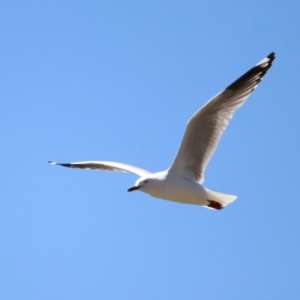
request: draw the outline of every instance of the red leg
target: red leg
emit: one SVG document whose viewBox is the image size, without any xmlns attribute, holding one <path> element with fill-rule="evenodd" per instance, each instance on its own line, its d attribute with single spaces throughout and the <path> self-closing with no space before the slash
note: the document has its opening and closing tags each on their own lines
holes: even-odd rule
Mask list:
<svg viewBox="0 0 300 300">
<path fill-rule="evenodd" d="M 223 205 L 220 203 L 213 200 L 211 200 L 207 199 L 207 201 L 210 203 L 206 206 L 219 210 L 223 209 Z"/>
</svg>

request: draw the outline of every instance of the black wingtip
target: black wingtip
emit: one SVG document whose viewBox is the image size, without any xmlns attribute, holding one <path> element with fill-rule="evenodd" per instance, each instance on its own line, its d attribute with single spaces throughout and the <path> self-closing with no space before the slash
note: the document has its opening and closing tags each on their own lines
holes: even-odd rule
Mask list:
<svg viewBox="0 0 300 300">
<path fill-rule="evenodd" d="M 236 91 L 247 85 L 252 84 L 253 88 L 250 92 L 251 92 L 255 89 L 258 84 L 262 79 L 269 69 L 270 69 L 275 58 L 275 52 L 271 52 L 270 54 L 266 56 L 247 72 L 239 78 L 226 88 L 227 89 L 231 90 Z"/>
<path fill-rule="evenodd" d="M 276 57 L 276 53 L 274 52 L 272 52 L 264 58 L 255 65 L 253 69 L 256 68 L 258 68 L 263 69 L 267 71 L 272 65 L 272 64 Z M 262 77 L 264 75 L 263 73 Z"/>
<path fill-rule="evenodd" d="M 269 58 L 271 63 L 273 62 L 276 57 L 276 53 L 274 51 L 272 52 L 266 57 Z"/>
<path fill-rule="evenodd" d="M 274 58 L 275 58 L 276 54 L 273 50 L 268 56 L 268 58 L 271 58 L 269 59 Z"/>
<path fill-rule="evenodd" d="M 72 164 L 68 163 L 58 163 L 53 161 L 49 161 L 48 160 L 49 164 L 53 165 L 57 165 L 60 166 L 73 168 L 74 166 Z"/>
</svg>

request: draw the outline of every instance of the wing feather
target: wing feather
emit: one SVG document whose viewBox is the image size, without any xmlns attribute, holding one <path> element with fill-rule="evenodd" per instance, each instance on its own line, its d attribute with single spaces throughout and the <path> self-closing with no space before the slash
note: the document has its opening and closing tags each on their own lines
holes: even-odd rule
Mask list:
<svg viewBox="0 0 300 300">
<path fill-rule="evenodd" d="M 251 69 L 221 92 L 210 100 L 192 116 L 187 125 L 184 136 L 175 159 L 170 168 L 169 171 L 177 173 L 186 178 L 195 180 L 202 183 L 204 179 L 204 171 L 209 160 L 215 150 L 223 132 L 231 119 L 236 109 L 243 105 L 246 100 L 257 86 L 271 66 L 276 54 L 272 52 Z"/>
<path fill-rule="evenodd" d="M 115 171 L 127 172 L 135 174 L 141 177 L 152 173 L 148 171 L 134 166 L 133 166 L 117 162 L 99 161 L 85 161 L 81 162 L 63 163 L 58 163 L 50 161 L 49 162 L 49 163 L 54 165 L 58 165 L 71 168 L 90 169 L 94 170 Z"/>
</svg>

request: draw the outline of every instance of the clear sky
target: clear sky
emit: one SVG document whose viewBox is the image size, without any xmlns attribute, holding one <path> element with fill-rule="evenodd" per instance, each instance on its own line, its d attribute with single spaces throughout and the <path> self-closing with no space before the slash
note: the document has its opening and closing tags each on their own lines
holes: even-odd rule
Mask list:
<svg viewBox="0 0 300 300">
<path fill-rule="evenodd" d="M 0 12 L 1 141 L 0 196 L 0 299 L 216 299 L 300 299 L 300 212 L 299 169 L 300 98 L 298 92 L 300 73 L 300 1 L 2 1 Z M 198 108 L 272 51 L 278 54 L 273 67 L 243 107 L 236 112 L 206 170 L 205 186 L 213 190 L 238 195 L 238 200 L 221 211 L 213 211 L 197 206 L 179 204 L 152 198 L 140 192 L 130 193 L 126 191 L 137 179 L 134 175 L 69 169 L 48 165 L 47 160 L 62 162 L 86 160 L 111 160 L 132 164 L 155 172 L 168 168 L 176 153 L 187 121 Z"/>
</svg>

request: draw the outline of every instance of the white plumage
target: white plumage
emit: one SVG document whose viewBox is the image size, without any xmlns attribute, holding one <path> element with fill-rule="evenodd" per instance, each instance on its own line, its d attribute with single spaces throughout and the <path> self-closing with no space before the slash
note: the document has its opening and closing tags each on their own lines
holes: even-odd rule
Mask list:
<svg viewBox="0 0 300 300">
<path fill-rule="evenodd" d="M 128 191 L 140 190 L 149 194 L 154 197 L 182 203 L 196 204 L 215 209 L 221 209 L 228 204 L 235 200 L 236 196 L 228 195 L 208 190 L 201 185 L 204 180 L 204 171 L 209 160 L 217 146 L 222 134 L 233 115 L 236 109 L 242 106 L 261 80 L 271 66 L 276 54 L 272 52 L 251 69 L 221 92 L 211 99 L 200 109 L 196 112 L 188 122 L 182 141 L 177 154 L 170 168 L 166 171 L 155 173 L 151 173 L 145 170 L 129 165 L 117 162 L 95 161 L 90 161 L 58 164 L 60 163 L 50 162 L 50 163 L 72 168 L 82 168 L 111 171 L 118 171 L 134 173 L 140 177 L 136 182 L 134 186 L 128 189 Z"/>
</svg>

